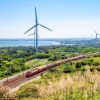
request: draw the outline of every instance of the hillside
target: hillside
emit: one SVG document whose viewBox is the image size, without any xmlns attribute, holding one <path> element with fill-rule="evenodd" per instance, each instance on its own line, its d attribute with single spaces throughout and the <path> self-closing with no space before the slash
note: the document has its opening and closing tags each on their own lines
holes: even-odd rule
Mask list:
<svg viewBox="0 0 100 100">
<path fill-rule="evenodd" d="M 53 46 L 49 47 L 41 47 L 39 48 L 39 52 L 37 53 L 33 52 L 34 48 L 30 47 L 29 48 L 25 47 L 14 47 L 0 48 L 0 49 L 2 53 L 0 56 L 1 57 L 0 64 L 0 70 L 2 70 L 2 73 L 0 73 L 0 77 L 1 79 L 6 77 L 12 75 L 34 68 L 36 68 L 42 65 L 54 62 L 58 60 L 66 59 L 67 58 L 74 57 L 80 55 L 87 55 L 97 53 L 99 54 L 94 56 L 95 57 L 87 58 L 86 58 L 82 60 L 65 63 L 55 68 L 52 68 L 47 71 L 47 73 L 41 74 L 41 79 L 39 80 L 28 83 L 20 88 L 16 93 L 12 94 L 12 96 L 15 95 L 23 100 L 38 100 L 36 99 L 43 100 L 66 100 L 66 98 L 70 100 L 74 100 L 74 98 L 80 98 L 86 100 L 89 98 L 93 98 L 96 100 L 98 100 L 100 92 L 99 84 L 100 66 L 100 53 L 99 55 L 100 48 L 98 47 L 88 47 L 70 46 Z M 5 87 L 1 86 L 1 90 L 4 89 L 4 91 L 1 91 L 0 96 L 1 97 L 3 96 L 10 97 L 9 89 Z M 84 91 L 81 90 L 83 89 Z"/>
<path fill-rule="evenodd" d="M 37 81 L 34 81 L 29 83 L 24 86 L 23 86 L 17 91 L 17 95 L 21 97 L 23 100 L 27 100 L 28 97 L 29 99 L 30 100 L 65 100 L 75 100 L 73 99 L 80 100 L 85 100 L 89 99 L 98 100 L 100 99 L 100 85 L 99 87 L 100 81 L 100 57 L 92 57 L 94 58 L 90 58 L 76 62 L 77 61 L 68 63 L 62 65 L 57 68 L 50 69 L 46 75 L 44 74 L 41 75 L 41 79 Z M 84 62 L 88 61 L 87 62 L 87 63 Z"/>
</svg>

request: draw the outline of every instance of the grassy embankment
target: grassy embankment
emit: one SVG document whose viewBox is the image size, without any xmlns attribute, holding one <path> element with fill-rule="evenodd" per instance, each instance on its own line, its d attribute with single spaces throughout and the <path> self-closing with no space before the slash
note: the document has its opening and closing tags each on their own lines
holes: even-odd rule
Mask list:
<svg viewBox="0 0 100 100">
<path fill-rule="evenodd" d="M 58 67 L 59 68 L 50 69 L 46 75 L 42 75 L 41 79 L 36 81 L 31 82 L 22 87 L 17 91 L 17 95 L 19 95 L 21 96 L 23 100 L 92 100 L 99 100 L 100 98 L 100 57 L 93 57 L 85 60 L 83 60 L 76 62 L 72 62 L 64 64 Z"/>
</svg>

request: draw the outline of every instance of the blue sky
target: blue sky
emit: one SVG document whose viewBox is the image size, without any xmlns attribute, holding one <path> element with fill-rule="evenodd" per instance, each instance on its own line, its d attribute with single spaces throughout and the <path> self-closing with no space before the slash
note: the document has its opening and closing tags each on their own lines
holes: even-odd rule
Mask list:
<svg viewBox="0 0 100 100">
<path fill-rule="evenodd" d="M 86 38 L 90 37 L 91 38 L 95 38 L 95 35 L 94 30 L 97 30 L 98 33 L 100 33 L 100 0 L 0 0 L 0 38 L 32 38 L 32 36 L 29 37 L 28 35 L 22 34 L 33 25 L 35 24 L 34 13 L 34 8 L 36 4 L 37 10 L 39 23 L 43 24 L 52 29 L 53 29 L 53 32 L 51 32 L 43 28 L 39 27 L 39 36 L 42 38 L 82 38 Z M 28 34 L 32 34 L 34 30 L 33 30 L 28 33 Z"/>
</svg>

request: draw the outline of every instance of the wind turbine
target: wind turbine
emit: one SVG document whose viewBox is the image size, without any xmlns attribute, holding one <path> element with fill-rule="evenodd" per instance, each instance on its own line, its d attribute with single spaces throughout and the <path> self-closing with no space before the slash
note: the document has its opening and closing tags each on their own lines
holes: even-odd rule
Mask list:
<svg viewBox="0 0 100 100">
<path fill-rule="evenodd" d="M 96 39 L 97 41 L 97 33 L 95 29 Z"/>
<path fill-rule="evenodd" d="M 36 52 L 38 52 L 38 26 L 40 26 L 49 30 L 52 31 L 51 29 L 43 25 L 38 23 L 37 15 L 36 6 L 35 9 L 35 25 L 31 27 L 31 28 L 24 33 L 25 34 L 32 30 L 34 27 L 35 29 L 36 41 Z"/>
<path fill-rule="evenodd" d="M 96 41 L 98 37 L 98 34 L 99 36 L 100 34 L 99 34 L 95 31 L 96 35 Z"/>
</svg>

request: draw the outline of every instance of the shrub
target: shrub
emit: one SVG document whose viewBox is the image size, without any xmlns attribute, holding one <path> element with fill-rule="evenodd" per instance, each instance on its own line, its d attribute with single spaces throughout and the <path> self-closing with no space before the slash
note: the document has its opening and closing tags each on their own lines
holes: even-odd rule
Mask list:
<svg viewBox="0 0 100 100">
<path fill-rule="evenodd" d="M 96 71 L 100 71 L 100 67 L 95 68 L 98 70 Z"/>
<path fill-rule="evenodd" d="M 71 67 L 67 66 L 64 68 L 64 72 L 67 73 L 73 72 L 72 71 Z"/>
<path fill-rule="evenodd" d="M 57 56 L 51 56 L 51 58 L 50 56 L 48 60 L 50 61 L 54 61 L 57 60 Z"/>
<path fill-rule="evenodd" d="M 77 67 L 75 68 L 80 68 L 82 66 L 81 62 L 77 62 L 75 66 Z"/>
<path fill-rule="evenodd" d="M 100 63 L 98 62 L 93 62 L 93 65 L 96 66 L 100 65 Z"/>
<path fill-rule="evenodd" d="M 25 70 L 25 66 L 21 66 L 21 70 Z"/>
<path fill-rule="evenodd" d="M 36 55 L 36 58 L 39 59 L 49 58 L 49 55 L 48 54 L 40 53 Z"/>
<path fill-rule="evenodd" d="M 86 61 L 85 60 L 81 62 L 81 65 L 84 65 L 82 66 L 86 65 Z"/>
<path fill-rule="evenodd" d="M 49 71 L 52 72 L 57 72 L 57 68 L 50 68 Z"/>
<path fill-rule="evenodd" d="M 94 59 L 89 59 L 87 62 L 88 65 L 93 65 Z"/>
</svg>

